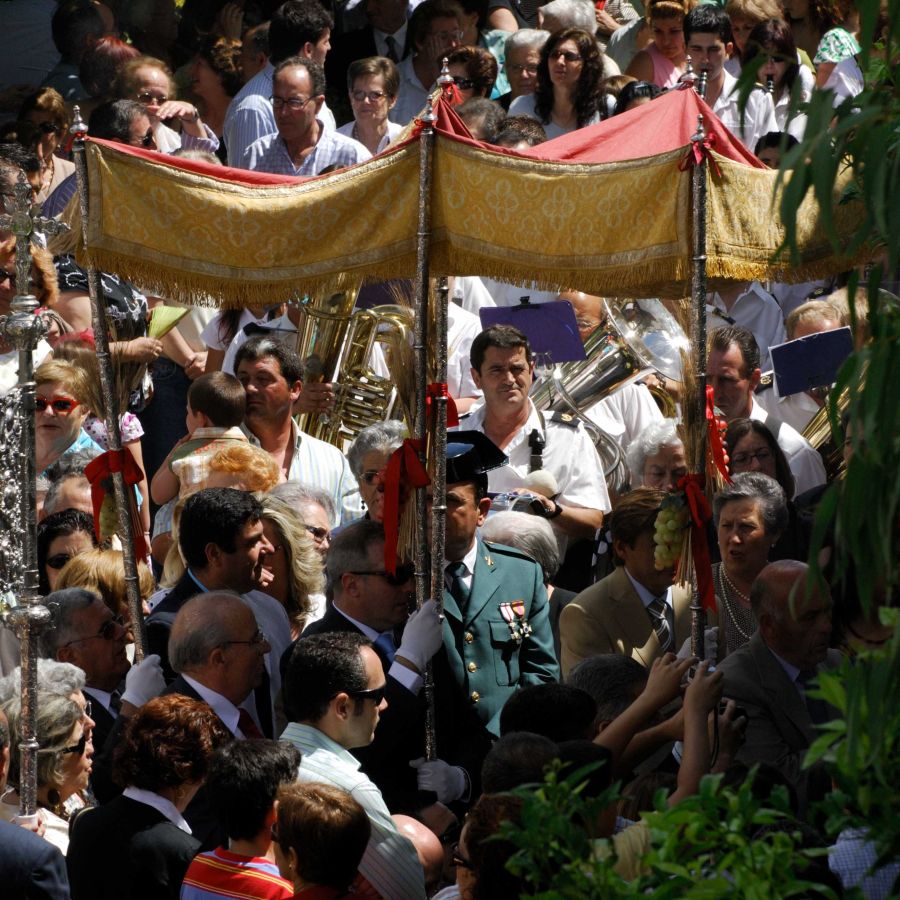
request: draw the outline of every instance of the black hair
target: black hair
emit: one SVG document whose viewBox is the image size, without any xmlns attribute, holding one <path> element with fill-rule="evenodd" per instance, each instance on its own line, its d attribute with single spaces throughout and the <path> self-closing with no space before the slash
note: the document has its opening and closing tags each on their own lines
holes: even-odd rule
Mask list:
<svg viewBox="0 0 900 900">
<path fill-rule="evenodd" d="M 583 660 L 571 670 L 566 680 L 567 684 L 580 689 L 592 696 L 597 704 L 598 721 L 612 721 L 628 708 L 634 700 L 635 690 L 639 685 L 642 691 L 648 676 L 647 669 L 631 657 L 616 653 L 594 655 Z"/>
<path fill-rule="evenodd" d="M 513 326 L 503 325 L 495 325 L 482 330 L 474 339 L 470 349 L 470 364 L 480 374 L 487 348 L 494 347 L 505 349 L 513 349 L 521 347 L 525 350 L 526 361 L 530 364 L 533 358 L 527 336 L 521 331 Z"/>
<path fill-rule="evenodd" d="M 654 83 L 643 81 L 632 81 L 623 86 L 616 100 L 615 107 L 613 115 L 618 115 L 628 110 L 628 107 L 634 100 L 644 98 L 654 99 L 664 92 L 662 88 Z"/>
<path fill-rule="evenodd" d="M 219 749 L 212 758 L 206 784 L 213 811 L 231 840 L 249 840 L 255 838 L 265 825 L 265 821 L 272 809 L 278 790 L 283 784 L 295 782 L 301 759 L 300 751 L 290 742 L 269 740 L 235 741 Z"/>
<path fill-rule="evenodd" d="M 285 712 L 291 721 L 316 723 L 325 715 L 332 699 L 341 692 L 351 693 L 367 690 L 368 681 L 361 650 L 364 646 L 371 646 L 371 642 L 360 634 L 345 632 L 334 632 L 303 637 L 297 642 L 291 655 L 284 678 L 283 691 Z"/>
<path fill-rule="evenodd" d="M 274 65 L 298 53 L 306 43 L 318 43 L 325 31 L 334 28 L 334 19 L 317 0 L 289 0 L 277 8 L 270 21 L 268 35 L 269 60 Z"/>
<path fill-rule="evenodd" d="M 470 122 L 474 125 L 480 120 L 484 135 L 483 140 L 487 143 L 494 143 L 506 117 L 506 113 L 498 103 L 484 97 L 472 97 L 461 104 L 456 108 L 456 112 L 468 127 Z"/>
<path fill-rule="evenodd" d="M 482 791 L 487 794 L 505 793 L 527 784 L 538 784 L 543 781 L 545 768 L 559 753 L 556 743 L 545 736 L 531 732 L 511 732 L 501 737 L 491 748 L 484 759 L 481 771 Z"/>
<path fill-rule="evenodd" d="M 799 140 L 788 132 L 779 132 L 768 132 L 759 139 L 754 149 L 754 153 L 758 156 L 764 150 L 770 148 L 788 150 L 797 145 Z"/>
<path fill-rule="evenodd" d="M 725 44 L 730 43 L 733 39 L 730 18 L 724 9 L 712 4 L 707 3 L 698 5 L 683 18 L 683 28 L 684 38 L 686 43 L 694 33 L 717 34 Z"/>
<path fill-rule="evenodd" d="M 612 758 L 608 749 L 589 740 L 570 740 L 560 743 L 558 755 L 563 765 L 561 775 L 566 777 L 587 766 L 596 766 L 584 778 L 586 786 L 581 795 L 590 800 L 599 796 L 612 784 Z"/>
<path fill-rule="evenodd" d="M 287 58 L 277 64 L 274 70 L 273 79 L 279 75 L 283 70 L 290 68 L 302 68 L 306 70 L 310 80 L 312 97 L 316 97 L 324 94 L 326 90 L 326 81 L 324 69 L 319 63 L 301 56 L 294 55 Z"/>
<path fill-rule="evenodd" d="M 0 143 L 0 157 L 17 166 L 27 174 L 35 173 L 40 171 L 40 160 L 36 152 L 20 143 L 16 142 L 9 142 L 7 143 Z"/>
<path fill-rule="evenodd" d="M 596 704 L 593 698 L 584 691 L 566 684 L 544 683 L 524 687 L 510 697 L 501 710 L 499 723 L 501 736 L 512 732 L 527 731 L 545 736 L 555 742 L 575 740 L 591 737 L 596 715 Z"/>
<path fill-rule="evenodd" d="M 715 350 L 721 353 L 727 353 L 733 343 L 737 346 L 742 354 L 745 370 L 744 374 L 749 377 L 760 365 L 760 353 L 758 344 L 752 332 L 748 329 L 738 325 L 729 325 L 712 331 L 709 342 L 710 350 Z"/>
<path fill-rule="evenodd" d="M 65 509 L 47 516 L 38 526 L 37 545 L 40 593 L 45 597 L 50 591 L 50 586 L 45 573 L 45 565 L 52 542 L 59 537 L 64 537 L 81 532 L 88 533 L 96 546 L 96 541 L 93 516 L 76 509 Z"/>
<path fill-rule="evenodd" d="M 94 109 L 90 116 L 88 130 L 90 136 L 97 138 L 124 143 L 128 143 L 131 137 L 130 130 L 132 124 L 138 116 L 147 114 L 144 106 L 135 100 L 121 99 L 101 104 Z"/>
<path fill-rule="evenodd" d="M 179 527 L 179 548 L 187 566 L 192 569 L 205 569 L 208 564 L 205 547 L 210 543 L 214 543 L 226 553 L 233 553 L 236 548 L 236 538 L 246 524 L 258 521 L 262 514 L 262 505 L 251 493 L 231 488 L 207 488 L 189 496 L 182 511 Z"/>
<path fill-rule="evenodd" d="M 278 361 L 281 373 L 290 387 L 298 381 L 303 381 L 303 364 L 298 354 L 284 343 L 266 335 L 257 335 L 242 345 L 237 352 L 234 363 L 234 370 L 236 374 L 243 361 L 255 362 L 268 357 L 272 357 Z"/>
<path fill-rule="evenodd" d="M 94 41 L 102 37 L 105 30 L 103 19 L 96 6 L 88 0 L 69 0 L 59 4 L 51 19 L 51 33 L 53 42 L 65 62 L 78 63 L 81 57 Z"/>
</svg>

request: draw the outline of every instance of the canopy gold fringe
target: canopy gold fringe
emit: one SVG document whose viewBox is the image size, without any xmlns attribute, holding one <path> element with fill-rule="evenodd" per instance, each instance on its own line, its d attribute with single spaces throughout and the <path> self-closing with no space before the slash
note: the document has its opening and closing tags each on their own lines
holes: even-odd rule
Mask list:
<svg viewBox="0 0 900 900">
<path fill-rule="evenodd" d="M 91 199 L 87 243 L 77 256 L 176 302 L 223 307 L 263 306 L 299 295 L 337 291 L 355 283 L 414 277 L 418 150 L 414 143 L 328 177 L 298 183 L 250 184 L 146 160 L 127 151 L 89 142 L 87 151 Z M 512 283 L 552 289 L 563 285 L 601 295 L 676 298 L 690 293 L 691 261 L 690 171 L 681 169 L 684 152 L 679 150 L 644 159 L 602 164 L 582 164 L 518 158 L 455 141 L 438 133 L 435 144 L 430 270 L 433 275 L 481 275 Z M 792 266 L 779 252 L 785 234 L 777 214 L 776 172 L 748 167 L 713 153 L 708 172 L 707 271 L 711 279 L 802 281 L 837 273 L 857 261 L 835 253 L 821 227 L 820 212 L 811 196 L 798 214 L 799 262 Z M 839 234 L 851 235 L 863 213 L 857 204 L 834 205 Z"/>
</svg>

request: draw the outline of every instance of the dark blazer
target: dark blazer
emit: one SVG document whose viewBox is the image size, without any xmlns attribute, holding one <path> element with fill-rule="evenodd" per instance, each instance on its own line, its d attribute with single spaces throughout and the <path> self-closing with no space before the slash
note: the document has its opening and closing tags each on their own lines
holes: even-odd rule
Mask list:
<svg viewBox="0 0 900 900">
<path fill-rule="evenodd" d="M 96 755 L 101 751 L 111 733 L 117 717 L 108 711 L 91 693 L 90 687 L 86 687 L 84 691 L 87 699 L 91 701 L 92 707 L 91 717 L 95 723 L 92 739 Z"/>
<path fill-rule="evenodd" d="M 214 849 L 218 846 L 227 846 L 227 833 L 212 807 L 206 785 L 202 786 L 184 812 L 184 816 L 191 827 L 193 836 L 201 845 L 200 849 L 205 851 Z M 189 697 L 204 703 L 202 698 L 180 674 L 163 692 L 162 696 L 175 694 Z"/>
<path fill-rule="evenodd" d="M 379 647 L 372 646 L 381 660 L 387 679 L 387 708 L 380 718 L 373 744 L 350 751 L 360 760 L 362 769 L 379 788 L 391 812 L 413 812 L 436 801 L 434 793 L 418 791 L 415 771 L 409 765 L 409 761 L 424 756 L 425 716 L 426 705 L 423 690 L 416 696 L 389 675 L 390 662 Z M 480 794 L 480 770 L 483 759 L 491 745 L 491 737 L 466 703 L 455 685 L 443 648 L 431 660 L 435 688 L 436 740 L 439 758 L 466 769 L 472 783 L 472 801 Z M 304 631 L 301 640 L 311 635 L 332 632 L 359 632 L 356 626 L 332 606 L 319 621 L 313 623 Z"/>
<path fill-rule="evenodd" d="M 801 806 L 805 808 L 810 792 L 810 772 L 802 768 L 805 752 L 818 734 L 810 716 L 803 697 L 757 631 L 751 637 L 749 642 L 725 658 L 718 668 L 725 673 L 725 695 L 746 709 L 749 717 L 745 741 L 737 755 L 738 759 L 748 764 L 763 762 L 776 766 L 796 787 Z M 837 650 L 829 650 L 825 660 L 816 671 L 835 667 L 840 663 L 841 655 Z"/>
<path fill-rule="evenodd" d="M 0 892 L 5 900 L 66 900 L 70 897 L 65 858 L 54 845 L 22 827 L 0 820 Z"/>
<path fill-rule="evenodd" d="M 168 641 L 172 625 L 179 610 L 190 598 L 202 592 L 187 570 L 172 589 L 154 609 L 148 617 L 145 624 L 147 643 L 146 655 L 158 653 L 166 682 L 171 683 L 177 675 L 169 664 L 168 651 Z"/>
<path fill-rule="evenodd" d="M 121 795 L 107 805 L 88 810 L 79 816 L 73 825 L 67 858 L 72 900 L 178 900 L 183 879 L 191 860 L 200 849 L 200 841 L 179 829 L 155 809 Z"/>
</svg>

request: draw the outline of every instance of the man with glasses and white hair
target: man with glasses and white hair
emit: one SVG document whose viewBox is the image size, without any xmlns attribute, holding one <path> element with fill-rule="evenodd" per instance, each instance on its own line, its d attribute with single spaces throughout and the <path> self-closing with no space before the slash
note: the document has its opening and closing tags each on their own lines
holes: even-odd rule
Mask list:
<svg viewBox="0 0 900 900">
<path fill-rule="evenodd" d="M 498 98 L 498 103 L 508 111 L 510 103 L 520 96 L 534 93 L 537 83 L 537 76 L 541 49 L 549 36 L 549 32 L 543 30 L 526 28 L 513 33 L 506 39 L 504 71 L 510 86 L 510 91 Z"/>
<path fill-rule="evenodd" d="M 344 168 L 368 159 L 372 156 L 363 144 L 332 129 L 327 129 L 320 113 L 325 101 L 326 84 L 324 70 L 319 63 L 295 55 L 283 61 L 274 70 L 271 99 L 277 131 L 258 139 L 247 148 L 241 162 L 242 168 L 275 174 L 312 177 L 331 167 Z"/>
</svg>

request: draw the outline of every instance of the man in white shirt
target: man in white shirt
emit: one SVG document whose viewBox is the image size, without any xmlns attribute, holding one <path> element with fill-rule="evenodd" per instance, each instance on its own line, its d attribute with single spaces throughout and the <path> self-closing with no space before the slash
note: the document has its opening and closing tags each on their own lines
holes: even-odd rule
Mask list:
<svg viewBox="0 0 900 900">
<path fill-rule="evenodd" d="M 752 331 L 760 351 L 762 369 L 767 372 L 771 367 L 770 347 L 784 342 L 787 338 L 782 310 L 773 296 L 765 290 L 758 281 L 735 283 L 721 288 L 708 297 L 707 311 L 708 315 L 708 327 L 710 331 L 728 324 L 736 324 Z"/>
<path fill-rule="evenodd" d="M 725 70 L 725 64 L 733 48 L 730 20 L 724 9 L 710 4 L 700 4 L 684 18 L 683 27 L 687 54 L 691 57 L 695 70 L 705 70 L 707 74 L 706 101 L 729 131 L 753 153 L 760 138 L 770 132 L 779 131 L 771 96 L 761 88 L 752 90 L 742 111 L 739 104 L 739 94 L 736 90 L 737 79 Z"/>
<path fill-rule="evenodd" d="M 302 760 L 298 774 L 300 781 L 331 784 L 351 794 L 367 812 L 371 826 L 371 837 L 358 871 L 381 896 L 395 900 L 425 900 L 424 874 L 413 844 L 399 832 L 377 787 L 360 769 L 359 761 L 348 751 L 371 744 L 382 712 L 388 707 L 385 697 L 387 683 L 381 661 L 368 640 L 360 634 L 329 633 L 315 635 L 299 641 L 290 659 L 285 678 L 284 702 L 289 724 L 280 738 L 291 742 L 301 751 Z"/>
<path fill-rule="evenodd" d="M 760 381 L 759 349 L 751 331 L 732 324 L 711 334 L 707 368 L 708 384 L 713 388 L 714 402 L 727 422 L 740 418 L 750 418 L 766 423 L 788 460 L 795 482 L 795 496 L 826 482 L 826 474 L 821 456 L 796 430 L 772 416 L 757 402 L 754 393 Z"/>
<path fill-rule="evenodd" d="M 275 118 L 271 102 L 274 70 L 277 64 L 290 57 L 298 55 L 323 65 L 329 49 L 333 19 L 317 0 L 291 0 L 281 5 L 272 16 L 269 28 L 269 60 L 265 67 L 246 83 L 231 102 L 226 113 L 223 138 L 228 152 L 228 165 L 240 168 L 248 147 L 260 138 L 276 132 Z M 335 126 L 334 118 L 324 102 L 318 114 L 326 130 L 333 130 Z"/>
</svg>

